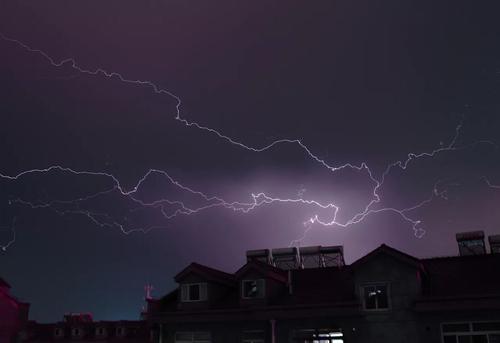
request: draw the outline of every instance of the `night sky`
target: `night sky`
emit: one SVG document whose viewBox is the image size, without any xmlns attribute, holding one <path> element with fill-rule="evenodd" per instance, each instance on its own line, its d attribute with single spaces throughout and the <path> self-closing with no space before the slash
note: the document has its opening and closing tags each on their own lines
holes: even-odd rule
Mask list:
<svg viewBox="0 0 500 343">
<path fill-rule="evenodd" d="M 419 257 L 457 255 L 455 232 L 482 230 L 491 235 L 500 232 L 500 167 L 500 43 L 499 5 L 495 2 L 445 1 L 209 1 L 161 0 L 131 1 L 1 1 L 0 6 L 0 119 L 0 275 L 13 285 L 13 294 L 31 303 L 31 318 L 43 322 L 60 320 L 65 312 L 92 312 L 96 319 L 136 319 L 142 307 L 145 283 L 154 284 L 153 296 L 161 296 L 174 287 L 173 276 L 192 260 L 231 272 L 243 264 L 246 250 L 294 245 L 343 245 L 348 263 L 383 243 Z M 374 188 L 389 164 L 399 161 L 409 164 L 392 168 L 377 191 L 380 201 L 371 205 L 372 212 L 351 225 L 345 225 L 374 199 Z M 117 72 L 121 77 L 81 73 L 68 62 L 56 68 L 40 53 L 27 48 L 39 49 L 56 63 L 74 57 L 79 70 Z M 151 81 L 161 93 L 146 84 L 122 82 L 120 79 Z M 335 225 L 303 224 L 312 218 Z M 317 204 L 340 206 L 335 219 L 332 207 L 324 209 Z M 429 155 L 408 159 L 408 153 Z M 350 166 L 334 171 L 326 167 Z M 38 171 L 55 165 L 63 168 Z"/>
</svg>

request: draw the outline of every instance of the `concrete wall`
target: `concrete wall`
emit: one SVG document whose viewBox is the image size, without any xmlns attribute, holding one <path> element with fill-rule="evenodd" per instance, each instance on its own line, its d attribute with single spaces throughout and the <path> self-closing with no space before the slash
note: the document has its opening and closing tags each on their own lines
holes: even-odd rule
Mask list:
<svg viewBox="0 0 500 343">
<path fill-rule="evenodd" d="M 362 299 L 361 286 L 367 284 L 381 282 L 387 282 L 389 287 L 389 309 L 377 311 L 365 311 L 361 309 L 364 313 L 364 317 L 357 325 L 356 329 L 357 335 L 356 342 L 387 343 L 408 343 L 419 342 L 418 338 L 417 319 L 412 309 L 414 301 L 421 292 L 421 287 L 416 268 L 387 255 L 381 254 L 368 261 L 356 269 L 354 274 L 355 290 L 358 297 Z"/>
</svg>

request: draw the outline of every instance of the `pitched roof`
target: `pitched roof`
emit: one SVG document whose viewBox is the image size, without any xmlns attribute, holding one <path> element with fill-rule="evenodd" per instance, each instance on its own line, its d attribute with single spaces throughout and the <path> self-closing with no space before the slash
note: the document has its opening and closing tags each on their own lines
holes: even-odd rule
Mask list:
<svg viewBox="0 0 500 343">
<path fill-rule="evenodd" d="M 500 294 L 500 254 L 483 254 L 485 255 L 459 256 L 423 259 L 421 260 L 426 270 L 424 281 L 424 291 L 426 296 L 454 296 L 496 294 Z"/>
<path fill-rule="evenodd" d="M 298 269 L 291 271 L 292 291 L 288 296 L 286 302 L 296 304 L 304 304 L 331 303 L 351 301 L 355 299 L 353 275 L 351 267 L 326 267 L 324 268 Z"/>
<path fill-rule="evenodd" d="M 0 287 L 4 287 L 11 288 L 10 284 L 7 283 L 4 279 L 0 277 Z"/>
<path fill-rule="evenodd" d="M 362 265 L 376 257 L 384 254 L 392 257 L 402 262 L 412 266 L 416 268 L 421 268 L 421 264 L 419 259 L 415 257 L 400 251 L 385 244 L 383 244 L 366 255 L 357 260 L 353 263 L 351 265 L 352 268 L 357 268 Z"/>
<path fill-rule="evenodd" d="M 189 274 L 194 273 L 200 275 L 205 278 L 209 281 L 213 281 L 231 285 L 235 283 L 235 279 L 233 275 L 216 269 L 193 262 L 188 266 L 180 272 L 174 278 L 176 282 L 179 282 Z"/>
<path fill-rule="evenodd" d="M 248 271 L 253 270 L 257 271 L 266 277 L 271 278 L 277 281 L 282 282 L 287 282 L 288 277 L 288 273 L 284 270 L 263 262 L 254 260 L 248 262 L 235 273 L 236 278 L 240 278 Z"/>
</svg>

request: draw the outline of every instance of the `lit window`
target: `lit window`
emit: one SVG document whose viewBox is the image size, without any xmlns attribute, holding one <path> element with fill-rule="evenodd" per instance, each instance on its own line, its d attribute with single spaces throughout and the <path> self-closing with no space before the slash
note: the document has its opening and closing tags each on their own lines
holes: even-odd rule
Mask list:
<svg viewBox="0 0 500 343">
<path fill-rule="evenodd" d="M 80 336 L 81 334 L 81 330 L 78 328 L 72 328 L 72 336 Z"/>
<path fill-rule="evenodd" d="M 211 336 L 210 332 L 177 332 L 175 336 L 175 343 L 211 343 Z"/>
<path fill-rule="evenodd" d="M 383 310 L 389 308 L 388 285 L 386 284 L 375 284 L 371 285 L 366 285 L 362 287 L 363 293 L 363 302 L 365 310 Z"/>
<path fill-rule="evenodd" d="M 181 284 L 181 302 L 188 302 L 207 301 L 207 283 L 192 283 L 190 284 Z"/>
<path fill-rule="evenodd" d="M 265 294 L 265 280 L 261 279 L 256 279 L 258 280 L 243 280 L 242 283 L 242 297 L 246 299 L 257 298 L 263 298 Z"/>
<path fill-rule="evenodd" d="M 293 333 L 294 342 L 307 343 L 344 343 L 342 330 L 336 329 L 302 329 L 300 330 L 295 330 Z"/>
</svg>

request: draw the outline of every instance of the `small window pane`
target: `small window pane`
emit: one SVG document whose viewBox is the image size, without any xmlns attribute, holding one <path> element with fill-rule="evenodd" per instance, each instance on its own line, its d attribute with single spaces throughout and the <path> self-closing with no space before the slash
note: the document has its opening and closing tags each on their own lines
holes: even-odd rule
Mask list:
<svg viewBox="0 0 500 343">
<path fill-rule="evenodd" d="M 243 280 L 242 289 L 243 287 L 242 292 L 243 298 L 260 298 L 264 297 L 265 289 L 265 281 L 262 279 L 258 279 L 256 280 Z"/>
<path fill-rule="evenodd" d="M 189 286 L 189 300 L 199 300 L 200 298 L 200 286 L 197 284 L 193 284 Z"/>
<path fill-rule="evenodd" d="M 472 342 L 475 343 L 488 343 L 487 336 L 485 335 L 473 335 L 472 338 Z"/>
<path fill-rule="evenodd" d="M 478 323 L 473 323 L 473 331 L 500 331 L 500 322 L 480 322 Z"/>
<path fill-rule="evenodd" d="M 498 334 L 490 334 L 489 337 L 489 343 L 500 343 L 500 333 Z"/>
<path fill-rule="evenodd" d="M 388 307 L 388 301 L 387 286 L 385 285 L 381 285 L 376 287 L 378 308 L 381 309 L 389 308 Z"/>
<path fill-rule="evenodd" d="M 210 340 L 210 333 L 208 332 L 194 332 L 193 337 L 194 335 L 194 340 Z"/>
<path fill-rule="evenodd" d="M 363 287 L 363 293 L 365 309 L 386 309 L 389 307 L 388 290 L 388 286 L 385 284 L 378 285 L 371 285 Z"/>
<path fill-rule="evenodd" d="M 176 334 L 176 338 L 175 336 L 176 341 L 192 341 L 193 337 L 193 334 L 190 332 L 179 332 L 177 333 Z"/>
<path fill-rule="evenodd" d="M 364 287 L 364 292 L 365 308 L 368 309 L 376 309 L 376 298 L 375 287 L 371 286 L 366 286 L 368 287 Z"/>
<path fill-rule="evenodd" d="M 458 336 L 458 343 L 472 343 L 472 341 L 471 336 L 467 335 L 465 336 Z"/>
<path fill-rule="evenodd" d="M 449 323 L 447 324 L 443 324 L 442 327 L 443 332 L 466 332 L 470 331 L 469 323 Z"/>
<path fill-rule="evenodd" d="M 455 343 L 457 342 L 456 340 L 456 336 L 454 335 L 450 335 L 452 336 L 444 336 L 443 341 L 445 343 Z"/>
</svg>

